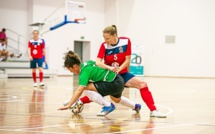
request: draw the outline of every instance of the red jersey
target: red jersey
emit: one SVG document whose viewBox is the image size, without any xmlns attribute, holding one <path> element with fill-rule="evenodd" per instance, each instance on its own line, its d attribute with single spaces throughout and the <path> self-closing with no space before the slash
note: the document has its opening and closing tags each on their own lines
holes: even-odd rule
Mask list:
<svg viewBox="0 0 215 134">
<path fill-rule="evenodd" d="M 43 50 L 45 47 L 44 43 L 42 39 L 39 39 L 35 41 L 34 39 L 31 39 L 28 44 L 28 47 L 31 48 L 31 56 L 34 58 L 39 58 L 37 59 L 43 58 Z"/>
<path fill-rule="evenodd" d="M 107 45 L 107 43 L 105 42 L 101 44 L 98 55 L 96 56 L 99 58 L 104 59 L 104 63 L 107 65 L 113 66 L 111 65 L 115 62 L 116 62 L 120 65 L 119 66 L 125 61 L 125 57 L 131 55 L 131 43 L 129 38 L 125 37 L 119 37 L 119 39 L 117 43 L 118 44 L 111 45 Z M 118 73 L 120 74 L 128 72 L 128 68 L 127 67 L 125 68 Z"/>
</svg>

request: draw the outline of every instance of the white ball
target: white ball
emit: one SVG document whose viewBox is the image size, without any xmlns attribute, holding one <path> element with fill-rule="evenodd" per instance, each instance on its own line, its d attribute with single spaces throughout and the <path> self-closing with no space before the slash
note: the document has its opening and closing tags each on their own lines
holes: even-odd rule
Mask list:
<svg viewBox="0 0 215 134">
<path fill-rule="evenodd" d="M 84 104 L 79 100 L 75 102 L 71 108 L 71 111 L 75 114 L 81 113 L 84 107 Z"/>
</svg>

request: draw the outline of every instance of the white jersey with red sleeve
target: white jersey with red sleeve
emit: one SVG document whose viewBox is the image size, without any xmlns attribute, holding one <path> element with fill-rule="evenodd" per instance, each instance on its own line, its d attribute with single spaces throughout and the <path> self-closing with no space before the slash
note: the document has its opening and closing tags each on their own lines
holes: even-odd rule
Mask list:
<svg viewBox="0 0 215 134">
<path fill-rule="evenodd" d="M 6 45 L 2 45 L 0 42 L 0 51 L 6 50 Z"/>
<path fill-rule="evenodd" d="M 43 58 L 43 49 L 45 48 L 44 41 L 41 39 L 36 40 L 36 41 L 33 39 L 32 39 L 28 42 L 28 46 L 31 50 L 31 56 L 34 58 L 39 58 L 37 59 Z"/>
<path fill-rule="evenodd" d="M 101 44 L 98 55 L 96 56 L 99 58 L 103 59 L 105 64 L 108 65 L 112 66 L 112 64 L 116 62 L 120 65 L 119 66 L 125 61 L 125 57 L 131 55 L 131 42 L 129 38 L 125 37 L 119 37 L 119 39 L 117 43 L 118 44 L 111 45 L 107 45 L 107 43 L 105 42 Z M 127 67 L 125 68 L 121 71 L 118 73 L 120 74 L 128 72 L 128 68 Z"/>
</svg>

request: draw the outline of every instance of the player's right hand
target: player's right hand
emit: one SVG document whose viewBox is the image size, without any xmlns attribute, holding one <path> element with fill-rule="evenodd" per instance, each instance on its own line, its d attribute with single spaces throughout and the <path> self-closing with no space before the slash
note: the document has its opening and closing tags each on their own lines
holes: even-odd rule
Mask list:
<svg viewBox="0 0 215 134">
<path fill-rule="evenodd" d="M 31 55 L 30 57 L 30 61 L 34 60 L 33 59 Z"/>
<path fill-rule="evenodd" d="M 119 67 L 112 67 L 111 71 L 112 71 L 118 74 L 118 71 Z"/>
<path fill-rule="evenodd" d="M 68 105 L 65 106 L 58 109 L 59 110 L 66 110 L 71 107 Z"/>
</svg>

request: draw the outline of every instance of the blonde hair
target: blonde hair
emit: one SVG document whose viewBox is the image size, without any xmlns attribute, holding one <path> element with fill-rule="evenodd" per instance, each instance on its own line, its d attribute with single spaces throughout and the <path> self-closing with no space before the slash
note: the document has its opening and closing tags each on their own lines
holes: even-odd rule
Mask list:
<svg viewBox="0 0 215 134">
<path fill-rule="evenodd" d="M 115 33 L 117 36 L 117 27 L 114 25 L 110 25 L 112 26 L 107 26 L 103 31 L 103 33 L 107 33 L 113 36 Z"/>
</svg>

